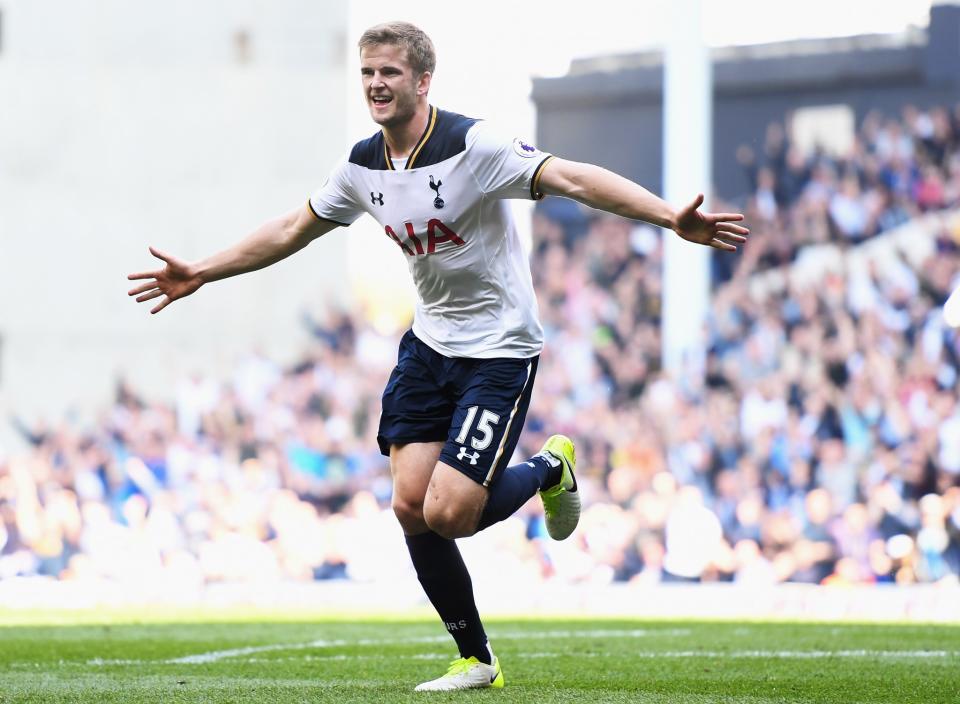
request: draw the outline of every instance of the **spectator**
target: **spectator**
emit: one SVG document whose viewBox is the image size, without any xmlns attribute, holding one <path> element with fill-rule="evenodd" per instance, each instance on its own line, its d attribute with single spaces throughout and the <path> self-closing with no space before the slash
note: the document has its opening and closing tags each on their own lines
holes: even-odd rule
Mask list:
<svg viewBox="0 0 960 704">
<path fill-rule="evenodd" d="M 960 228 L 947 221 L 928 235 L 911 230 L 910 251 L 901 251 L 888 233 L 922 212 L 960 205 L 960 105 L 954 111 L 906 109 L 901 122 L 868 114 L 848 159 L 802 154 L 777 127 L 770 127 L 760 156 L 745 148 L 737 154 L 750 169 L 753 217 L 765 234 L 754 239 L 712 298 L 705 383 L 675 380 L 661 369 L 660 338 L 662 244 L 658 234 L 612 218 L 591 218 L 569 202 L 540 207 L 534 219 L 534 271 L 548 344 L 518 455 L 530 455 L 540 447 L 543 427 L 558 427 L 578 438 L 578 476 L 588 509 L 581 532 L 557 547 L 541 546 L 542 514 L 529 505 L 482 556 L 498 555 L 534 578 L 639 582 L 728 579 L 752 585 L 788 581 L 835 584 L 956 580 L 960 570 L 960 335 L 944 327 L 938 310 L 960 271 Z M 393 579 L 406 568 L 395 561 L 396 544 L 368 540 L 389 517 L 390 479 L 374 438 L 381 385 L 392 366 L 394 341 L 353 313 L 304 315 L 314 345 L 286 369 L 261 353 L 250 353 L 223 379 L 194 376 L 177 385 L 171 404 L 148 398 L 124 381 L 103 417 L 79 430 L 68 424 L 15 422 L 25 442 L 22 454 L 0 457 L 0 577 L 37 573 L 73 580 L 109 579 L 143 585 L 150 579 L 187 590 L 218 580 Z M 848 244 L 835 256 L 821 254 L 833 236 Z M 873 239 L 882 255 L 868 257 L 855 243 Z"/>
</svg>

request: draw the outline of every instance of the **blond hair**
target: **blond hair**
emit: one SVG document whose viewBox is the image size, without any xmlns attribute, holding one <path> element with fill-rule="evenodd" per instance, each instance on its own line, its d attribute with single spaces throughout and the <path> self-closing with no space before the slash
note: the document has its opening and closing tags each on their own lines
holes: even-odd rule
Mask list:
<svg viewBox="0 0 960 704">
<path fill-rule="evenodd" d="M 433 73 L 436 65 L 436 57 L 433 44 L 429 37 L 421 29 L 410 23 L 399 21 L 393 21 L 376 25 L 366 30 L 362 35 L 358 43 L 360 49 L 376 45 L 394 45 L 403 48 L 407 55 L 407 61 L 418 75 L 428 72 Z"/>
</svg>

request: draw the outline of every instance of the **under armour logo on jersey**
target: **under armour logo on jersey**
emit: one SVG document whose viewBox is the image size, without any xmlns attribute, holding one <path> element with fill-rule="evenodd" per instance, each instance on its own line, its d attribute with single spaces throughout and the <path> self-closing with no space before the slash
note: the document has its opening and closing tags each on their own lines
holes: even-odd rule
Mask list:
<svg viewBox="0 0 960 704">
<path fill-rule="evenodd" d="M 442 184 L 442 180 L 439 180 L 435 183 L 432 175 L 430 175 L 429 187 L 437 193 L 436 197 L 434 200 L 434 205 L 436 209 L 442 209 L 444 206 L 444 200 L 440 196 L 439 190 Z"/>
<path fill-rule="evenodd" d="M 466 447 L 460 447 L 460 450 L 457 456 L 457 460 L 463 460 L 469 457 L 471 466 L 477 465 L 477 462 L 480 456 L 480 452 L 468 453 Z"/>
<path fill-rule="evenodd" d="M 374 192 L 370 191 L 371 204 L 378 204 L 382 206 L 384 204 L 383 195 L 384 194 L 380 193 L 375 197 Z"/>
</svg>

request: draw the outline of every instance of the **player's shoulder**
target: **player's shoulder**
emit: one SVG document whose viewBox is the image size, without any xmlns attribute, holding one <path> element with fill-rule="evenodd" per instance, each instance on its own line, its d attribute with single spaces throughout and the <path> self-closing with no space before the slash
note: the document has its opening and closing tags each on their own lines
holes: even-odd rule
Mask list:
<svg viewBox="0 0 960 704">
<path fill-rule="evenodd" d="M 486 156 L 514 153 L 518 156 L 526 159 L 547 156 L 523 138 L 514 136 L 501 125 L 489 123 L 484 121 L 476 124 L 469 132 L 467 139 L 467 148 L 480 159 Z"/>
<path fill-rule="evenodd" d="M 379 131 L 370 137 L 357 142 L 351 149 L 348 159 L 349 163 L 369 169 L 382 170 L 386 169 L 384 138 L 382 132 Z"/>
<path fill-rule="evenodd" d="M 467 135 L 473 127 L 481 122 L 476 118 L 468 117 L 461 114 L 432 107 L 430 119 L 421 150 L 417 157 L 415 165 L 417 168 L 436 164 L 456 156 L 465 151 L 467 147 Z"/>
</svg>

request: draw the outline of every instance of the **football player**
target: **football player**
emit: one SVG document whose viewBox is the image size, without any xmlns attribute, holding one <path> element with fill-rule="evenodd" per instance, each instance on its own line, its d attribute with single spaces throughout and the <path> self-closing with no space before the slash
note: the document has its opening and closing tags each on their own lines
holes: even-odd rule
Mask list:
<svg viewBox="0 0 960 704">
<path fill-rule="evenodd" d="M 401 339 L 397 364 L 385 388 L 377 442 L 389 458 L 393 480 L 393 508 L 403 530 L 418 579 L 460 652 L 445 675 L 416 687 L 422 691 L 504 686 L 503 671 L 489 644 L 475 604 L 470 576 L 455 542 L 508 517 L 538 492 L 543 502 L 549 536 L 562 541 L 576 529 L 580 513 L 574 442 L 554 434 L 535 457 L 508 467 L 528 410 L 543 338 L 529 266 L 506 200 L 560 195 L 617 215 L 665 227 L 686 240 L 730 252 L 745 241 L 749 231 L 738 224 L 740 213 L 701 213 L 702 195 L 678 210 L 637 184 L 597 166 L 557 158 L 520 139 L 501 139 L 482 121 L 437 108 L 427 101 L 436 60 L 431 39 L 410 23 L 394 22 L 371 27 L 359 39 L 362 86 L 371 117 L 381 129 L 355 145 L 305 205 L 266 223 L 236 245 L 200 261 L 187 262 L 151 248 L 164 267 L 128 277 L 146 281 L 128 292 L 140 302 L 163 297 L 152 309 L 153 314 L 211 282 L 266 267 L 294 253 L 335 228 L 348 226 L 366 213 L 375 218 L 406 261 L 419 293 L 412 328 Z"/>
</svg>

